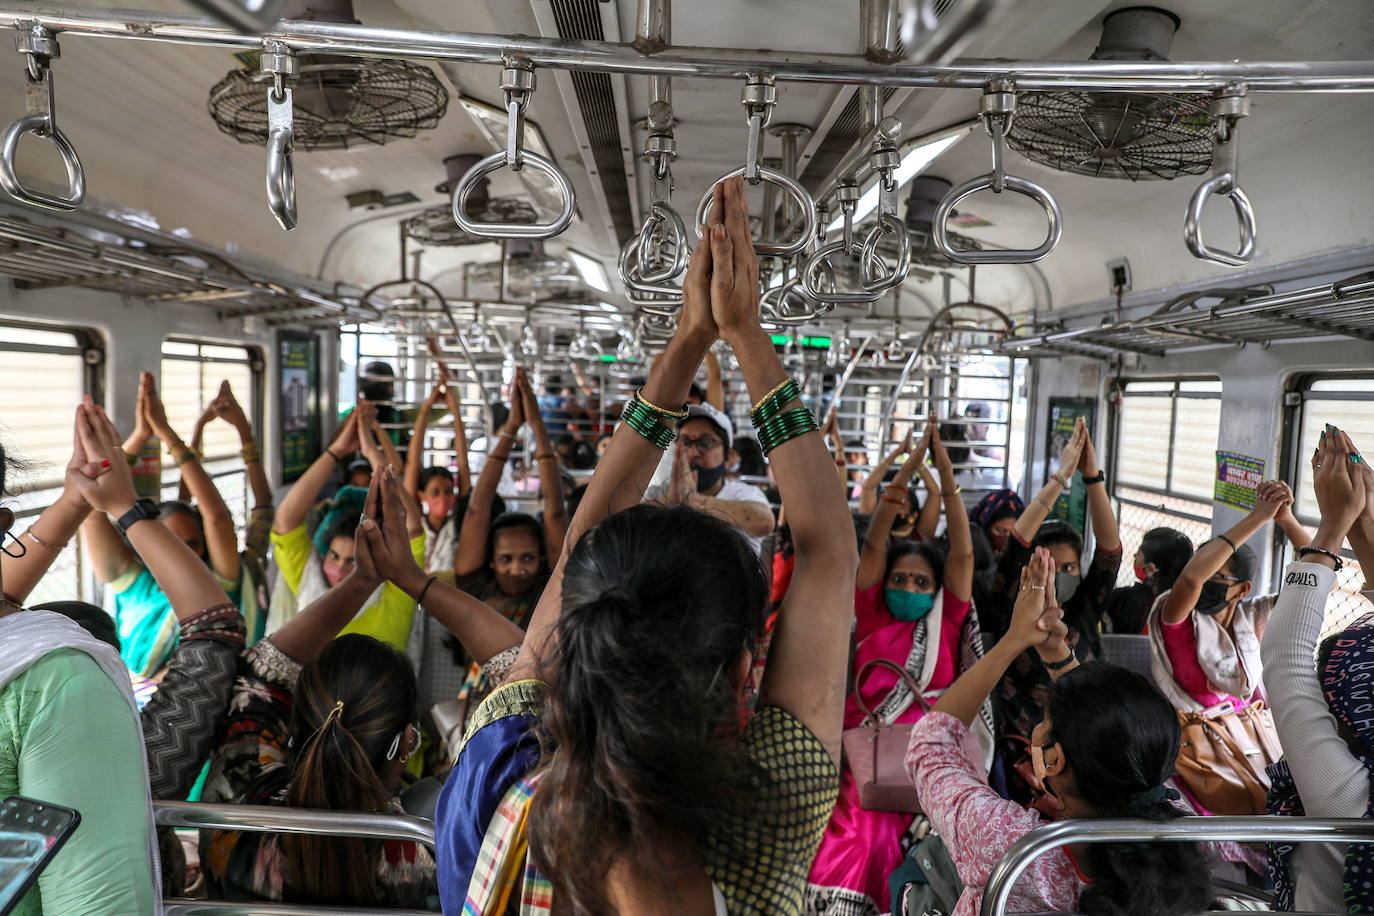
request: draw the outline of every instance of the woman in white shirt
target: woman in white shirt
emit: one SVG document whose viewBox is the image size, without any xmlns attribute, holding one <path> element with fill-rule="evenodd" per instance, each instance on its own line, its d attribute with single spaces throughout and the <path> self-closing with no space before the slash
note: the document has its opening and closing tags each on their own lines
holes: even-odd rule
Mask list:
<svg viewBox="0 0 1374 916">
<path fill-rule="evenodd" d="M 1374 627 L 1369 616 L 1323 643 L 1315 671 L 1312 664 L 1328 598 L 1342 564 L 1338 554 L 1348 532 L 1363 561 L 1369 552 L 1369 532 L 1374 531 L 1374 475 L 1344 432 L 1328 427 L 1313 459 L 1314 486 L 1322 520 L 1310 546 L 1300 548 L 1298 560 L 1289 565 L 1262 644 L 1265 677 L 1285 758 L 1268 769 L 1274 785 L 1270 795 L 1270 812 L 1295 816 L 1356 818 L 1374 816 L 1374 719 L 1366 712 L 1374 701 Z M 1374 910 L 1374 844 L 1275 844 L 1270 844 L 1271 872 L 1275 879 L 1277 909 L 1321 912 Z"/>
</svg>

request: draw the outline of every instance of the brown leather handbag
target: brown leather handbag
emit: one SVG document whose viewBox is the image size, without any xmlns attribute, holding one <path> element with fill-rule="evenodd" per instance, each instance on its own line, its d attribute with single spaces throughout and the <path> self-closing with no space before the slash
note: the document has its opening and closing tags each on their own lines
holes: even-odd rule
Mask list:
<svg viewBox="0 0 1374 916">
<path fill-rule="evenodd" d="M 1265 768 L 1283 757 L 1271 711 L 1260 699 L 1237 711 L 1229 701 L 1202 711 L 1179 711 L 1182 740 L 1177 766 L 1180 779 L 1192 795 L 1214 815 L 1258 815 L 1267 813 L 1266 797 L 1270 784 Z"/>
<path fill-rule="evenodd" d="M 911 690 L 916 701 L 927 713 L 930 709 L 915 680 L 904 667 L 885 659 L 874 659 L 865 664 L 855 676 L 855 698 L 865 717 L 865 724 L 845 731 L 842 738 L 844 756 L 855 779 L 861 805 L 863 809 L 918 814 L 922 812 L 915 788 L 905 769 L 904 762 L 914 723 L 885 724 L 875 721 L 873 712 L 865 704 L 859 687 L 865 675 L 878 666 L 894 670 Z"/>
</svg>

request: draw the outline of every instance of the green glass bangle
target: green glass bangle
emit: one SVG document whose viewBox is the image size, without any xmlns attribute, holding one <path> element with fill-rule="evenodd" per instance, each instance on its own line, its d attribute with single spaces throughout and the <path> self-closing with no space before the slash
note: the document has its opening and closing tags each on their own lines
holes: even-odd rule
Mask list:
<svg viewBox="0 0 1374 916">
<path fill-rule="evenodd" d="M 803 434 L 819 429 L 816 419 L 807 408 L 798 407 L 784 412 L 763 423 L 758 429 L 760 444 L 766 454 L 784 442 Z"/>
<path fill-rule="evenodd" d="M 627 402 L 622 414 L 623 421 L 657 448 L 666 449 L 676 437 L 676 433 L 659 422 L 657 415 L 636 400 L 632 399 Z"/>
<path fill-rule="evenodd" d="M 762 447 L 765 455 L 770 453 L 779 446 L 793 439 L 811 432 L 817 431 L 820 428 L 814 423 L 808 426 L 803 426 L 789 429 L 781 433 L 770 441 L 768 445 Z"/>
<path fill-rule="evenodd" d="M 783 405 L 801 397 L 801 391 L 799 385 L 794 380 L 788 379 L 754 408 L 750 412 L 750 419 L 756 427 L 765 424 L 777 416 Z"/>
</svg>

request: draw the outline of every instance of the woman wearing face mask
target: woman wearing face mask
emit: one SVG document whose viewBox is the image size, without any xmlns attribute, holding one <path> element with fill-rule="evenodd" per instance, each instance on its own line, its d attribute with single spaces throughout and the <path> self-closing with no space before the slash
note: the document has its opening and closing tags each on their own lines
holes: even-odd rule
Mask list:
<svg viewBox="0 0 1374 916">
<path fill-rule="evenodd" d="M 523 630 L 527 625 L 550 577 L 548 557 L 560 552 L 567 530 L 567 512 L 558 460 L 525 370 L 518 368 L 512 388 L 512 401 L 507 419 L 484 465 L 468 499 L 453 567 L 457 587 L 493 608 Z M 524 513 L 505 513 L 493 519 L 492 507 L 500 477 L 520 429 L 528 423 L 533 433 L 543 507 L 543 523 Z M 468 711 L 474 710 L 492 687 L 477 663 L 460 644 L 451 643 L 467 672 L 458 698 L 468 700 Z"/>
<path fill-rule="evenodd" d="M 1013 534 L 1017 519 L 1025 512 L 1026 506 L 1015 490 L 1005 489 L 984 496 L 970 512 L 970 520 L 982 528 L 995 554 L 1000 557 L 1004 552 Z"/>
<path fill-rule="evenodd" d="M 856 582 L 856 648 L 851 668 L 856 673 L 879 658 L 903 667 L 923 690 L 923 697 L 914 697 L 904 681 L 890 668 L 874 667 L 853 688 L 884 723 L 919 721 L 929 707 L 925 699 L 936 696 L 982 656 L 980 628 L 971 600 L 974 557 L 968 522 L 950 458 L 940 439 L 933 415 L 919 444 L 888 487 L 872 519 L 861 553 Z M 842 775 L 840 796 L 809 876 L 806 913 L 875 914 L 891 909 L 888 878 L 903 856 L 901 840 L 914 818 L 909 814 L 866 810 L 861 806 L 854 774 L 846 767 Z M 940 498 L 945 507 L 950 543 L 947 555 L 933 542 L 899 541 L 889 546 L 889 531 L 908 484 L 928 450 L 932 451 L 941 482 Z M 852 729 L 865 721 L 858 697 L 852 692 L 845 704 L 844 726 Z M 990 745 L 992 723 L 991 706 L 985 703 L 980 719 Z"/>
<path fill-rule="evenodd" d="M 454 512 L 455 505 L 471 491 L 471 482 L 465 429 L 454 386 L 450 384 L 447 370 L 441 363 L 440 376 L 427 399 L 418 408 L 415 423 L 406 457 L 404 479 L 406 489 L 414 495 L 420 506 L 427 539 L 425 568 L 433 572 L 451 569 L 456 552 L 460 519 Z M 441 400 L 445 401 L 452 418 L 454 438 L 452 448 L 457 460 L 457 474 L 438 466 L 424 467 L 424 445 L 431 413 Z"/>
<path fill-rule="evenodd" d="M 1277 594 L 1249 597 L 1258 568 L 1257 556 L 1246 542 L 1293 500 L 1291 489 L 1282 481 L 1266 481 L 1258 490 L 1255 508 L 1235 526 L 1199 547 L 1170 590 L 1159 596 L 1150 615 L 1148 627 L 1153 649 L 1153 672 L 1157 684 L 1178 710 L 1199 711 L 1229 700 L 1239 708 L 1262 694 L 1263 665 L 1259 645 Z M 1305 536 L 1294 547 L 1307 547 Z"/>
<path fill-rule="evenodd" d="M 136 428 L 123 445 L 125 456 L 138 456 L 151 435 L 160 439 L 176 462 L 196 506 L 175 500 L 147 506 L 213 573 L 218 584 L 236 605 L 256 597 L 256 586 L 242 564 L 235 522 L 211 478 L 200 464 L 200 456 L 187 446 L 170 426 L 150 373 L 141 373 Z M 125 663 L 134 674 L 150 678 L 168 663 L 179 636 L 179 622 L 169 600 L 150 571 L 102 513 L 91 513 L 81 525 L 82 544 L 99 580 L 109 585 L 115 596 L 115 621 Z"/>
<path fill-rule="evenodd" d="M 334 586 L 348 578 L 355 565 L 356 542 L 354 536 L 366 491 L 352 487 L 340 488 L 311 537 L 305 521 L 322 487 L 340 462 L 360 448 L 377 469 L 400 466 L 393 447 L 377 424 L 374 406 L 365 401 L 349 413 L 334 441 L 294 484 L 276 511 L 271 536 L 273 558 L 278 570 L 277 585 L 272 597 L 268 628 L 272 633 Z M 401 651 L 406 648 L 416 607 L 415 602 L 391 584 L 382 584 L 371 594 L 358 615 L 342 631 L 372 636 Z M 406 500 L 407 526 L 417 563 L 424 563 L 426 541 L 418 508 L 412 499 Z"/>
<path fill-rule="evenodd" d="M 1113 633 L 1144 634 L 1149 613 L 1159 595 L 1172 588 L 1184 568 L 1192 557 L 1194 550 L 1192 542 L 1181 532 L 1169 527 L 1158 527 L 1145 534 L 1133 560 L 1133 569 L 1136 581 L 1131 585 L 1113 590 L 1107 604 L 1107 614 Z"/>
<path fill-rule="evenodd" d="M 1045 720 L 1035 729 L 1032 758 L 1036 774 L 1073 818 L 1139 818 L 1166 823 L 1184 813 L 1173 805 L 1177 795 L 1163 785 L 1173 771 L 1180 743 L 1180 728 L 1170 704 L 1141 675 L 1097 661 L 1080 666 L 1065 640 L 1067 633 L 1054 597 L 1054 563 L 1049 550 L 1038 549 L 1024 573 L 1008 633 L 946 692 L 914 730 L 906 763 L 926 813 L 947 847 L 965 887 L 953 916 L 975 916 L 993 868 L 1016 841 L 1043 824 L 1039 813 L 999 796 L 988 784 L 977 762 L 967 758 L 962 741 L 1005 671 L 1026 651 L 1034 651 L 1053 674 Z M 1177 916 L 1206 910 L 1212 896 L 1209 860 L 1197 843 L 1165 842 L 1150 844 L 1096 844 L 1062 847 L 1037 857 L 1017 881 L 1007 906 L 1010 912 L 1080 912 L 1094 916 Z"/>
</svg>

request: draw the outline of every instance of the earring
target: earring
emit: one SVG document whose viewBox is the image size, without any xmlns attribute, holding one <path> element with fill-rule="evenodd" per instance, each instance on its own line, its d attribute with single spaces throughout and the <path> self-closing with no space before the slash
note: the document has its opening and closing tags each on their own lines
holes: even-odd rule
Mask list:
<svg viewBox="0 0 1374 916">
<path fill-rule="evenodd" d="M 0 536 L 0 552 L 13 559 L 18 559 L 24 557 L 27 553 L 27 547 L 19 538 L 10 531 L 7 531 L 3 534 L 13 541 L 13 545 L 17 547 L 19 551 L 18 553 L 12 552 L 8 545 L 4 545 L 3 536 Z"/>
<path fill-rule="evenodd" d="M 397 733 L 390 745 L 386 757 L 387 761 L 394 760 L 399 750 L 401 735 L 401 733 Z"/>
</svg>

